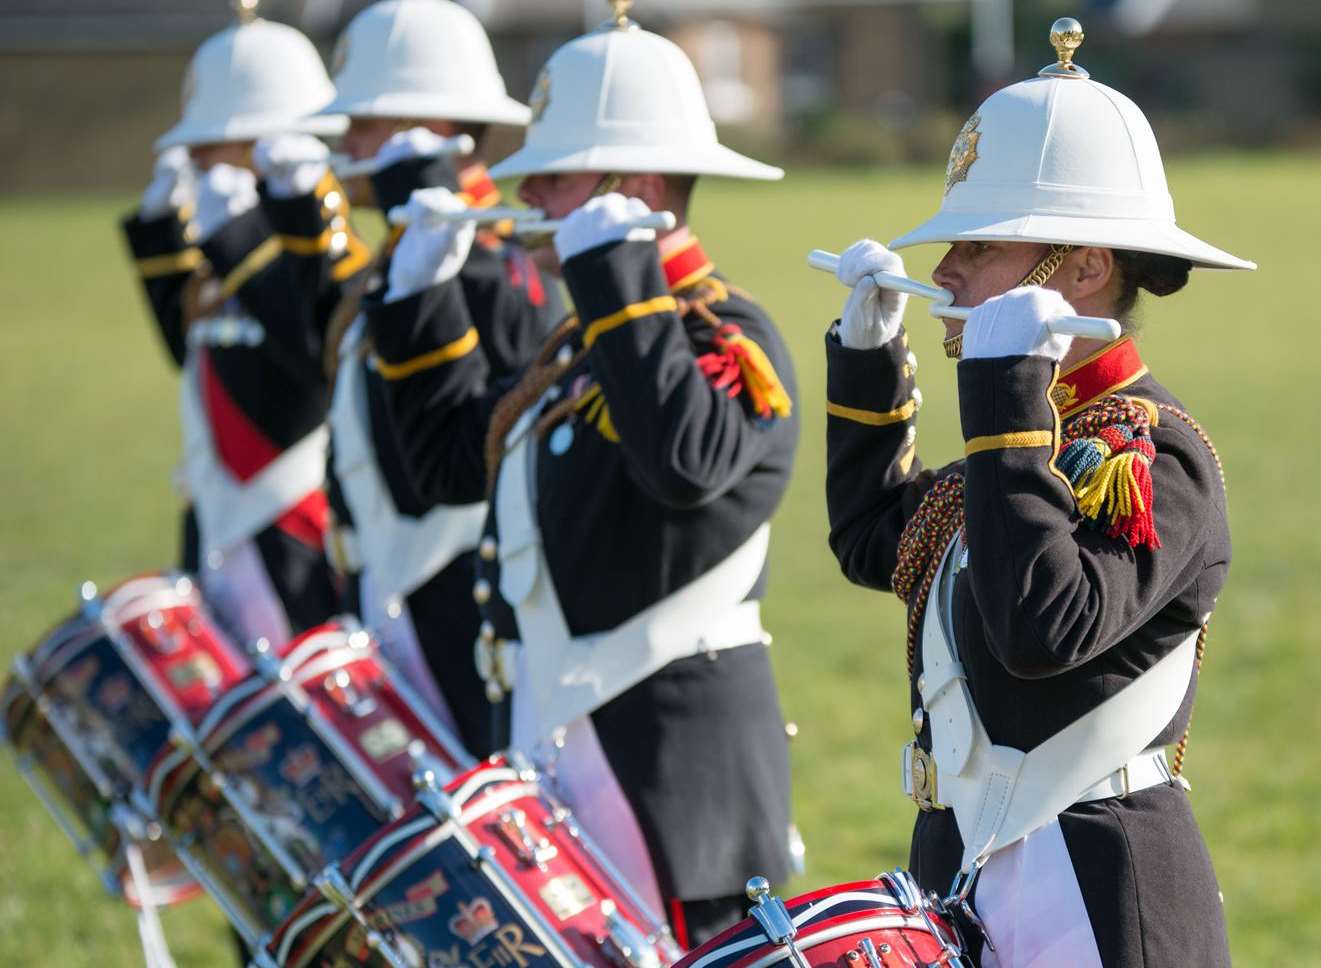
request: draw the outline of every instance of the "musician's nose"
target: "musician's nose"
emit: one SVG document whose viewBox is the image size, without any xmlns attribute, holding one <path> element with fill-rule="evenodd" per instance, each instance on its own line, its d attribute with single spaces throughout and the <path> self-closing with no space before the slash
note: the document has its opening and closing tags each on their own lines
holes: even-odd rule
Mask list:
<svg viewBox="0 0 1321 968">
<path fill-rule="evenodd" d="M 947 289 L 954 289 L 958 281 L 958 272 L 956 266 L 956 248 L 952 246 L 933 270 L 931 278 L 937 286 Z"/>
</svg>

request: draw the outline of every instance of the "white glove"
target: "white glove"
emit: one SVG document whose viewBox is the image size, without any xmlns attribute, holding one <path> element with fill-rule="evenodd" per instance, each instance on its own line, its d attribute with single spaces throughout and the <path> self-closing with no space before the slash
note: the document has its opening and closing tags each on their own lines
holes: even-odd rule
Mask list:
<svg viewBox="0 0 1321 968">
<path fill-rule="evenodd" d="M 417 127 L 392 134 L 381 146 L 374 157 L 377 170 L 382 171 L 399 162 L 424 157 L 432 157 L 451 152 L 453 140 L 440 135 L 426 128 Z"/>
<path fill-rule="evenodd" d="M 878 287 L 870 276 L 881 271 L 905 276 L 903 259 L 875 240 L 863 239 L 850 246 L 841 256 L 836 272 L 837 278 L 853 290 L 845 304 L 838 329 L 840 340 L 845 347 L 855 349 L 872 349 L 880 347 L 897 336 L 908 300 L 908 294 Z"/>
<path fill-rule="evenodd" d="M 390 259 L 389 286 L 385 297 L 387 302 L 400 300 L 455 277 L 466 261 L 475 237 L 476 225 L 473 221 L 439 222 L 428 218 L 433 213 L 466 210 L 467 206 L 449 189 L 441 187 L 414 190 L 401 214 L 409 225 Z"/>
<path fill-rule="evenodd" d="M 145 221 L 157 219 L 183 208 L 194 201 L 196 189 L 196 178 L 187 147 L 180 145 L 166 149 L 158 156 L 154 164 L 152 180 L 144 192 L 140 204 L 140 217 Z"/>
<path fill-rule="evenodd" d="M 590 199 L 566 218 L 554 236 L 554 244 L 561 263 L 587 250 L 615 241 L 654 241 L 657 235 L 653 229 L 639 228 L 632 223 L 652 213 L 650 208 L 640 199 L 626 197 L 618 193 L 609 193 Z"/>
<path fill-rule="evenodd" d="M 212 166 L 201 178 L 197 191 L 195 222 L 200 241 L 207 240 L 226 223 L 258 206 L 259 202 L 256 176 L 251 170 L 221 163 Z"/>
<path fill-rule="evenodd" d="M 286 199 L 311 194 L 327 172 L 330 153 L 329 148 L 317 138 L 309 134 L 290 133 L 257 140 L 253 154 L 253 163 L 264 180 L 272 197 Z"/>
<path fill-rule="evenodd" d="M 973 310 L 964 328 L 962 353 L 963 359 L 1034 355 L 1059 361 L 1068 353 L 1073 336 L 1052 334 L 1046 327 L 1047 321 L 1057 317 L 1075 315 L 1075 311 L 1058 291 L 1037 287 L 1024 287 L 1014 289 L 988 300 Z"/>
</svg>

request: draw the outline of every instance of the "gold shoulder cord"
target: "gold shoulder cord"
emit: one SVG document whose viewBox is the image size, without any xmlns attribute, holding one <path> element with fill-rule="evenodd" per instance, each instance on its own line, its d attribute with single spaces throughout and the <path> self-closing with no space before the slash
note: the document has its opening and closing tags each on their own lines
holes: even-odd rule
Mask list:
<svg viewBox="0 0 1321 968">
<path fill-rule="evenodd" d="M 1074 246 L 1063 244 L 1052 244 L 1049 251 L 1025 277 L 1014 287 L 1043 286 L 1057 271 L 1067 255 L 1073 250 Z M 943 348 L 948 359 L 959 359 L 962 355 L 963 333 L 960 333 L 943 341 Z"/>
<path fill-rule="evenodd" d="M 1227 501 L 1227 487 L 1222 463 L 1217 450 L 1209 437 L 1195 419 L 1181 409 L 1168 404 L 1156 403 L 1157 408 L 1178 418 L 1190 427 L 1207 447 L 1216 465 Z M 1176 777 L 1181 776 L 1187 749 L 1191 727 L 1191 712 L 1189 723 L 1175 748 L 1171 770 L 1172 775 Z M 1203 624 L 1196 643 L 1195 670 L 1199 675 L 1203 664 L 1209 627 L 1209 616 L 1207 622 Z"/>
</svg>

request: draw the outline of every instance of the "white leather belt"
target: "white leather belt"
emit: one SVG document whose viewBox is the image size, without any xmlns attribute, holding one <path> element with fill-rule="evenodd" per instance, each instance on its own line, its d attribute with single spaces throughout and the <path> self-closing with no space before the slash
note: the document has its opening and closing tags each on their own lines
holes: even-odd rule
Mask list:
<svg viewBox="0 0 1321 968">
<path fill-rule="evenodd" d="M 1082 803 L 1111 798 L 1121 798 L 1156 785 L 1173 783 L 1175 779 L 1167 761 L 1164 748 L 1144 752 L 1082 793 L 1075 802 Z"/>
</svg>

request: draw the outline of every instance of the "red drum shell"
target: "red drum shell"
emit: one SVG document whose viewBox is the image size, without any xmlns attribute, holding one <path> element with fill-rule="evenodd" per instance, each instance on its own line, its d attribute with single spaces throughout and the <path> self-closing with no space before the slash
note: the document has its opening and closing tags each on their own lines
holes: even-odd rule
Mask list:
<svg viewBox="0 0 1321 968">
<path fill-rule="evenodd" d="M 251 665 L 208 613 L 192 581 L 180 575 L 150 573 L 127 580 L 51 631 L 22 662 L 25 676 L 16 676 L 7 689 L 4 712 L 6 728 L 28 780 L 56 793 L 69 810 L 51 804 L 65 828 L 71 817 L 89 833 L 91 841 L 111 861 L 106 876 L 132 905 L 140 901 L 122 855 L 122 836 L 110 820 L 112 800 L 126 800 L 145 777 L 147 767 L 167 743 L 172 726 L 180 722 L 198 722 L 224 690 L 250 673 Z M 155 905 L 164 906 L 195 896 L 199 889 L 164 842 L 141 843 Z M 70 737 L 90 766 L 86 768 L 61 736 Z M 100 783 L 86 769 L 101 773 Z"/>
<path fill-rule="evenodd" d="M 784 904 L 799 930 L 795 942 L 811 968 L 867 968 L 869 962 L 862 943 L 869 938 L 877 954 L 881 968 L 920 968 L 950 964 L 951 948 L 957 953 L 957 936 L 948 923 L 933 912 L 905 910 L 888 884 L 881 879 L 836 885 L 793 898 Z M 785 947 L 770 943 L 755 920 L 747 918 L 689 952 L 674 968 L 766 968 L 781 964 L 793 968 Z M 932 931 L 943 932 L 944 940 Z"/>
<path fill-rule="evenodd" d="M 638 934 L 654 941 L 662 965 L 672 964 L 681 955 L 662 920 L 632 893 L 576 828 L 569 813 L 542 790 L 535 773 L 515 770 L 503 757 L 494 757 L 444 787 L 449 803 L 461 818 L 459 825 L 439 818 L 420 804 L 362 845 L 341 867 L 365 920 L 394 946 L 408 948 L 419 963 L 462 968 L 533 968 L 573 965 L 619 968 L 608 949 L 610 929 L 601 902 L 609 901 Z M 367 943 L 365 929 L 318 892 L 310 892 L 273 937 L 267 951 L 279 965 L 304 966 L 349 963 L 387 964 Z"/>
<path fill-rule="evenodd" d="M 189 845 L 190 856 L 205 868 L 209 886 L 221 904 L 261 933 L 278 925 L 302 892 L 235 806 L 234 796 L 265 825 L 278 845 L 307 877 L 344 858 L 412 803 L 415 753 L 425 753 L 428 764 L 446 778 L 470 767 L 472 760 L 449 731 L 417 708 L 407 689 L 383 662 L 370 638 L 349 624 L 331 623 L 306 632 L 281 648 L 278 673 L 257 674 L 230 690 L 199 725 L 194 738 L 200 755 L 183 748 L 164 751 L 150 769 L 147 796 L 170 835 Z"/>
</svg>

